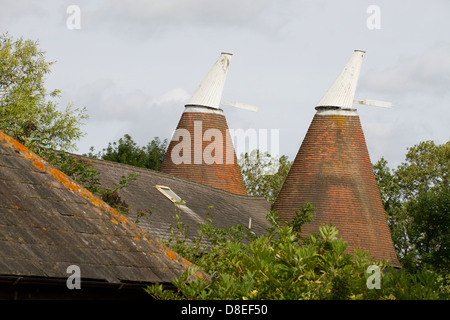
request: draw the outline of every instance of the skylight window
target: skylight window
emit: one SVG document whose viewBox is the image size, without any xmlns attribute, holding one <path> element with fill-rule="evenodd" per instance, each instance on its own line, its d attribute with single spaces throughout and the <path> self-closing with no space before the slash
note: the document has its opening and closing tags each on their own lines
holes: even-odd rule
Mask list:
<svg viewBox="0 0 450 320">
<path fill-rule="evenodd" d="M 176 205 L 185 205 L 185 203 L 170 187 L 159 185 L 157 185 L 155 186 L 158 191 L 159 191 Z"/>
</svg>

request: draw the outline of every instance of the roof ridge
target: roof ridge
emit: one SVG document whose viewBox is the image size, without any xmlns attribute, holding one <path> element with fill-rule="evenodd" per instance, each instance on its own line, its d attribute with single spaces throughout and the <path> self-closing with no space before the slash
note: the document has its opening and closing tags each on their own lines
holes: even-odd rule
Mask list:
<svg viewBox="0 0 450 320">
<path fill-rule="evenodd" d="M 85 159 L 94 162 L 105 164 L 111 166 L 117 166 L 133 168 L 135 170 L 146 172 L 150 172 L 162 176 L 172 179 L 199 186 L 210 189 L 216 191 L 222 192 L 226 194 L 253 200 L 257 200 L 266 199 L 262 196 L 253 196 L 233 193 L 222 189 L 214 187 L 184 178 L 175 176 L 168 173 L 163 172 L 148 168 L 143 167 L 139 167 L 128 164 L 116 162 L 109 160 L 100 159 L 96 158 L 91 158 L 87 156 L 70 153 L 69 154 L 74 157 Z"/>
</svg>

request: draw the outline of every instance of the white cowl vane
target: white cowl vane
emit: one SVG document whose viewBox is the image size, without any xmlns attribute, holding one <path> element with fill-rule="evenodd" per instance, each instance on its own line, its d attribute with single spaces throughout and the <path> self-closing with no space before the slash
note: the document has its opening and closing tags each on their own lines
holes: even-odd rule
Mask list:
<svg viewBox="0 0 450 320">
<path fill-rule="evenodd" d="M 344 109 L 351 109 L 354 102 L 354 98 L 363 59 L 364 51 L 359 50 L 355 50 L 352 56 L 342 71 L 317 105 L 317 107 L 338 107 Z"/>
<path fill-rule="evenodd" d="M 189 100 L 184 104 L 187 106 L 200 106 L 207 107 L 215 109 L 220 109 L 220 105 L 222 96 L 223 89 L 232 54 L 228 53 L 222 53 L 219 58 L 213 66 L 205 77 Z"/>
</svg>

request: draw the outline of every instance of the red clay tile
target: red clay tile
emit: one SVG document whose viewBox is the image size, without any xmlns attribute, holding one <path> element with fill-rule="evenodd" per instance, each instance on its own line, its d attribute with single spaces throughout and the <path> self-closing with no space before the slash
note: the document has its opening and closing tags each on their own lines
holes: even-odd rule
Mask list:
<svg viewBox="0 0 450 320">
<path fill-rule="evenodd" d="M 314 217 L 312 222 L 305 225 L 302 230 L 303 235 L 317 232 L 320 225 L 332 223 L 339 231 L 339 236 L 348 242 L 347 252 L 352 252 L 358 248 L 368 251 L 374 259 L 388 260 L 394 267 L 400 267 L 394 248 L 381 199 L 373 171 L 359 117 L 354 110 L 340 110 L 334 114 L 321 114 L 317 113 L 314 117 L 285 182 L 273 206 L 285 221 L 291 219 L 300 206 L 308 202 L 315 206 Z"/>
</svg>

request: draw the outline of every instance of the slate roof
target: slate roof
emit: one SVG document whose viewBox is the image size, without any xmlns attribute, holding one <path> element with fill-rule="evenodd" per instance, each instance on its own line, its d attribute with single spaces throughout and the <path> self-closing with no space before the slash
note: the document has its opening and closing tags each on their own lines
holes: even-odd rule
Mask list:
<svg viewBox="0 0 450 320">
<path fill-rule="evenodd" d="M 135 220 L 137 211 L 150 209 L 152 213 L 149 217 L 140 219 L 139 226 L 147 230 L 158 239 L 168 240 L 171 236 L 171 226 L 176 225 L 175 214 L 179 215 L 180 219 L 188 228 L 189 240 L 197 234 L 198 223 L 205 223 L 211 215 L 213 224 L 225 228 L 239 224 L 248 228 L 251 217 L 251 230 L 256 234 L 263 234 L 270 225 L 265 217 L 270 209 L 270 204 L 262 197 L 254 197 L 236 194 L 157 171 L 141 168 L 119 163 L 83 157 L 73 155 L 88 162 L 101 173 L 100 177 L 101 185 L 110 189 L 124 176 L 134 173 L 139 175 L 135 181 L 131 181 L 119 193 L 121 197 L 129 206 L 131 212 L 127 217 L 131 220 Z M 177 206 L 156 189 L 155 185 L 161 185 L 169 187 L 185 202 L 186 206 Z"/>
<path fill-rule="evenodd" d="M 8 136 L 0 131 L 0 278 L 14 276 L 53 279 L 68 278 L 67 267 L 71 265 L 80 266 L 82 280 L 89 279 L 106 283 L 136 282 L 145 283 L 167 283 L 184 271 L 190 263 L 169 249 L 131 221 L 76 184 L 61 172 L 55 169 L 42 159 Z"/>
</svg>

